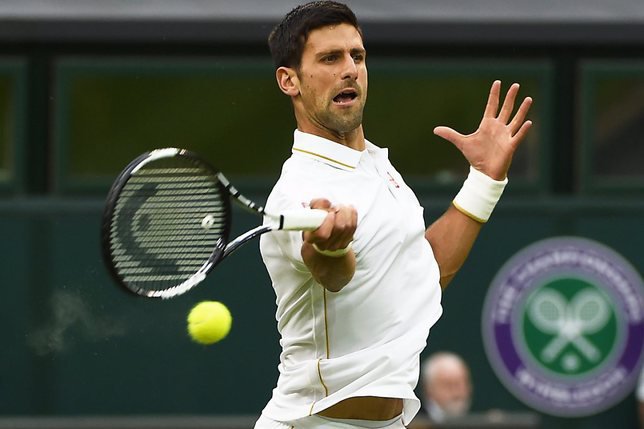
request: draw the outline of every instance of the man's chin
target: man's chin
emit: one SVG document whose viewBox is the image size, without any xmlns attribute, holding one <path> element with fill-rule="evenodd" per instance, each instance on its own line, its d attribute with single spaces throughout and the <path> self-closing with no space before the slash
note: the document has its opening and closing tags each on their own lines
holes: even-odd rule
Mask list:
<svg viewBox="0 0 644 429">
<path fill-rule="evenodd" d="M 330 128 L 340 133 L 348 133 L 357 130 L 362 124 L 362 115 L 349 118 L 334 118 L 334 120 L 330 121 Z"/>
</svg>

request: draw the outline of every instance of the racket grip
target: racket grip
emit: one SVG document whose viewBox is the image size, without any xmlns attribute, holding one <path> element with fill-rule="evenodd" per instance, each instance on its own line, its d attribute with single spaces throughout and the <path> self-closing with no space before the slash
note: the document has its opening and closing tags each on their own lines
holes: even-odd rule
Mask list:
<svg viewBox="0 0 644 429">
<path fill-rule="evenodd" d="M 329 211 L 318 209 L 303 209 L 301 210 L 296 210 L 284 212 L 281 216 L 280 222 L 281 224 L 279 229 L 286 230 L 315 230 L 323 223 Z"/>
</svg>

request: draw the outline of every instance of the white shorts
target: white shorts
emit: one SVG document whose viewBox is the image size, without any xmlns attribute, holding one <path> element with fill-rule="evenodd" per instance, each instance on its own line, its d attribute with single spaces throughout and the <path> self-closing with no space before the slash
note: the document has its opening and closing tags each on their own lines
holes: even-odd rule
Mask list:
<svg viewBox="0 0 644 429">
<path fill-rule="evenodd" d="M 346 419 L 334 419 L 322 417 L 315 415 L 310 416 L 290 422 L 279 422 L 262 415 L 256 423 L 253 429 L 366 429 L 406 429 L 402 422 L 402 415 L 387 421 L 373 421 Z"/>
</svg>

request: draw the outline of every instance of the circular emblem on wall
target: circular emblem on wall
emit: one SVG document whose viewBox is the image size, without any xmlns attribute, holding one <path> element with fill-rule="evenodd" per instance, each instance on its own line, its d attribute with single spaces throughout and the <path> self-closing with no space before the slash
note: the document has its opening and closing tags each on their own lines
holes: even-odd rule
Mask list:
<svg viewBox="0 0 644 429">
<path fill-rule="evenodd" d="M 584 416 L 594 414 L 606 409 L 623 399 L 633 388 L 639 375 L 644 339 L 644 285 L 639 274 L 623 257 L 607 247 L 591 240 L 573 237 L 562 237 L 540 241 L 522 250 L 505 264 L 494 279 L 485 301 L 482 319 L 483 337 L 487 356 L 500 380 L 516 397 L 537 410 L 557 416 Z"/>
</svg>

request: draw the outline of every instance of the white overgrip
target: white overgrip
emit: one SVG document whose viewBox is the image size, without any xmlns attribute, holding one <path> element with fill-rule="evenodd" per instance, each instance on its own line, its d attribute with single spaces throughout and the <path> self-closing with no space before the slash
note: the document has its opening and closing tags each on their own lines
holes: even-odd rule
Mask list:
<svg viewBox="0 0 644 429">
<path fill-rule="evenodd" d="M 281 216 L 281 226 L 277 229 L 288 230 L 315 230 L 323 223 L 328 213 L 326 210 L 316 209 L 297 209 L 299 210 L 294 210 L 283 212 Z"/>
</svg>

